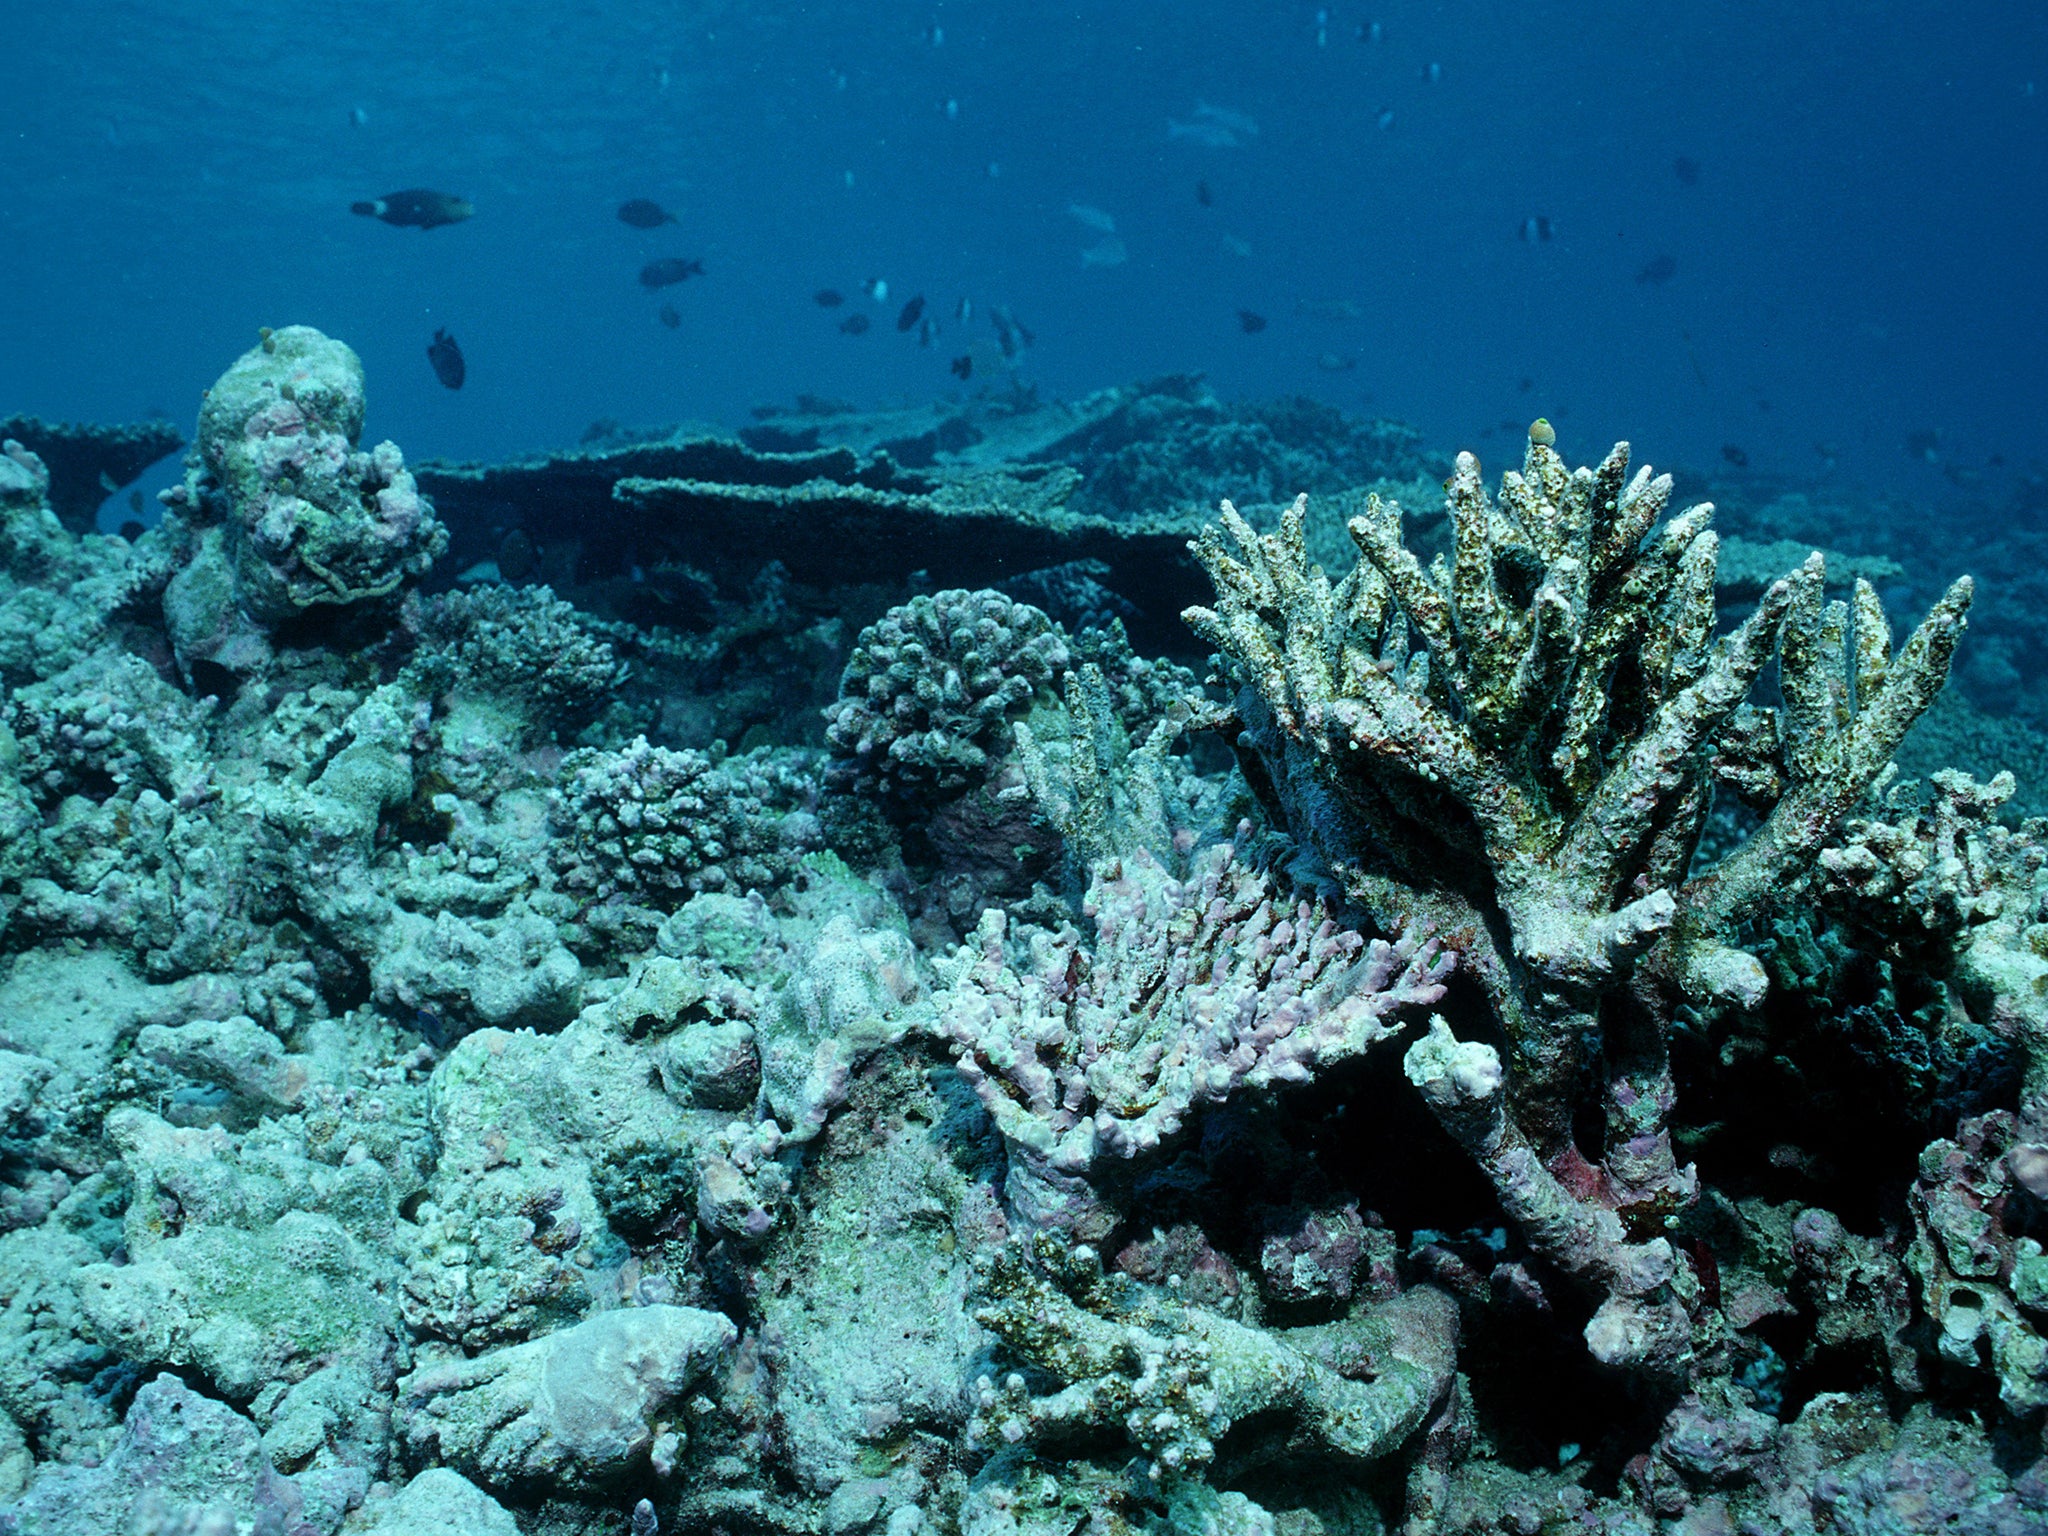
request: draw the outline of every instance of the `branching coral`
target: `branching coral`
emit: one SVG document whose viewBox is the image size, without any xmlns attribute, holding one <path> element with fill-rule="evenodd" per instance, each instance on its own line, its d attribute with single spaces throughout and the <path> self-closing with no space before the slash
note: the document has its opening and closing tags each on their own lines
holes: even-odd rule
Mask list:
<svg viewBox="0 0 2048 1536">
<path fill-rule="evenodd" d="M 821 829 L 810 808 L 818 793 L 811 775 L 770 753 L 715 760 L 704 753 L 651 746 L 642 736 L 618 751 L 582 750 L 567 757 L 549 812 L 557 836 L 552 855 L 563 888 L 600 901 L 620 900 L 661 910 L 673 909 L 699 890 L 767 889 L 787 879 L 796 860 L 821 844 Z"/>
<path fill-rule="evenodd" d="M 1374 498 L 1348 526 L 1362 559 L 1335 585 L 1305 554 L 1303 497 L 1271 535 L 1259 536 L 1230 507 L 1194 547 L 1217 588 L 1217 607 L 1189 609 L 1188 622 L 1226 657 L 1240 686 L 1233 732 L 1242 759 L 1275 810 L 1382 923 L 1426 912 L 1459 941 L 1507 1042 L 1506 1063 L 1490 1045 L 1457 1042 L 1442 1023 L 1409 1053 L 1408 1073 L 1542 1253 L 1607 1296 L 1587 1335 L 1601 1359 L 1671 1372 L 1688 1357 L 1690 1274 L 1660 1230 L 1695 1189 L 1670 1149 L 1668 1035 L 1677 1005 L 1753 1005 L 1765 989 L 1762 967 L 1734 943 L 1774 890 L 1801 876 L 1942 685 L 1971 594 L 1967 579 L 1954 586 L 1897 654 L 1873 591 L 1859 584 L 1850 603 L 1826 604 L 1819 556 L 1766 590 L 1752 615 L 1716 641 L 1711 507 L 1695 507 L 1659 527 L 1672 487 L 1616 448 L 1597 469 L 1567 470 L 1538 422 L 1522 467 L 1490 498 L 1473 455 L 1463 454 L 1447 486 L 1453 554 L 1426 569 L 1402 541 L 1400 508 Z M 1766 813 L 1760 828 L 1714 868 L 1689 874 L 1719 764 Z M 1604 1157 L 1587 1157 L 1572 1135 L 1576 1085 L 1598 1049 L 1609 1139 Z M 1784 704 L 1737 712 L 1775 656 Z"/>
<path fill-rule="evenodd" d="M 1098 865 L 1084 908 L 1096 927 L 1091 947 L 1071 928 L 1028 935 L 1028 957 L 1011 958 L 1006 913 L 992 908 L 950 962 L 935 1024 L 1013 1150 L 1009 1192 L 1021 1215 L 1099 1235 L 1102 1216 L 1080 1181 L 1105 1154 L 1128 1159 L 1174 1135 L 1196 1107 L 1238 1091 L 1297 1082 L 1394 1034 L 1412 1009 L 1437 1001 L 1450 960 L 1413 928 L 1371 943 L 1339 922 L 1319 901 L 1292 901 L 1268 876 L 1235 863 L 1230 844 L 1210 850 L 1184 883 L 1142 851 Z"/>
<path fill-rule="evenodd" d="M 981 783 L 1011 743 L 1011 721 L 1069 664 L 1069 650 L 1062 632 L 1040 610 L 993 591 L 951 590 L 911 599 L 863 631 L 845 667 L 839 700 L 827 710 L 827 735 L 834 759 L 830 774 L 833 785 L 874 795 L 894 814 L 910 817 Z"/>
</svg>

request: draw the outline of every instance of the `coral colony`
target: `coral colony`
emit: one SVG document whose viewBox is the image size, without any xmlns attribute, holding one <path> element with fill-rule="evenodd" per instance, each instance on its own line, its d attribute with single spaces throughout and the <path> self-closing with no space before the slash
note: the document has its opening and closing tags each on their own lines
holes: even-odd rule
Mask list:
<svg viewBox="0 0 2048 1536">
<path fill-rule="evenodd" d="M 1895 767 L 1947 680 L 1973 590 L 1958 580 L 1900 640 L 1877 594 L 1898 568 L 1794 550 L 1772 571 L 1620 446 L 1573 470 L 1543 421 L 1497 483 L 1461 453 L 1438 497 L 1398 431 L 1223 413 L 1185 381 L 1080 405 L 1007 451 L 899 421 L 889 447 L 777 423 L 756 443 L 660 440 L 486 470 L 408 466 L 394 444 L 362 448 L 363 371 L 348 347 L 298 326 L 269 333 L 207 393 L 186 477 L 148 531 L 80 533 L 73 489 L 12 438 L 0 468 L 0 1532 L 1014 1536 L 2040 1531 L 2048 1522 L 2048 827 L 2012 815 L 2017 781 Z M 1245 465 L 1247 509 L 1187 515 L 1219 461 Z M 625 562 L 546 523 L 548 504 L 633 544 Z"/>
</svg>

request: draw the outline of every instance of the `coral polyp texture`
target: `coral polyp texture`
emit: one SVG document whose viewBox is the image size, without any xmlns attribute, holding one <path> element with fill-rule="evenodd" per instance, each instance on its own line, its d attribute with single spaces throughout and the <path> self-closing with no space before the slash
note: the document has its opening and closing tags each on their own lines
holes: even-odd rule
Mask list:
<svg viewBox="0 0 2048 1536">
<path fill-rule="evenodd" d="M 498 1536 L 1153 1536 L 2026 1532 L 2048 1525 L 2048 838 L 2004 765 L 1916 768 L 1972 594 L 1865 548 L 1852 575 L 1801 548 L 1766 579 L 1754 559 L 1801 531 L 1751 523 L 1740 579 L 1724 580 L 1712 518 L 1617 448 L 1596 468 L 1568 469 L 1546 424 L 1497 485 L 1461 454 L 1436 505 L 1402 511 L 1427 462 L 1413 433 L 1294 403 L 1240 410 L 1173 379 L 1066 405 L 775 418 L 741 442 L 679 438 L 413 479 L 394 444 L 362 451 L 363 371 L 343 344 L 292 326 L 267 333 L 206 396 L 195 452 L 158 528 L 80 534 L 82 495 L 15 440 L 0 468 L 0 1531 Z M 1206 530 L 1164 507 L 1237 476 L 1247 499 Z M 1929 612 L 1899 641 L 1871 583 L 1918 590 Z M 624 554 L 581 536 L 609 508 Z M 1205 570 L 1215 596 L 1172 625 Z"/>
</svg>

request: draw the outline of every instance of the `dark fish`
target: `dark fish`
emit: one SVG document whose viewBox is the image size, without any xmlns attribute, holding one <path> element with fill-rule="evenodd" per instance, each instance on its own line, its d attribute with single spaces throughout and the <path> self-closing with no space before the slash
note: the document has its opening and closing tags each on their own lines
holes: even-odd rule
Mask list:
<svg viewBox="0 0 2048 1536">
<path fill-rule="evenodd" d="M 691 276 L 705 274 L 701 260 L 670 257 L 650 262 L 640 270 L 639 281 L 644 287 L 655 289 L 683 282 Z"/>
<path fill-rule="evenodd" d="M 1526 243 L 1548 243 L 1552 238 L 1552 223 L 1547 217 L 1538 215 L 1527 218 L 1523 221 L 1518 231 L 1520 239 Z"/>
<path fill-rule="evenodd" d="M 929 315 L 920 320 L 918 327 L 918 340 L 920 347 L 929 348 L 935 338 L 939 333 L 938 325 Z"/>
<path fill-rule="evenodd" d="M 662 325 L 671 329 L 679 328 L 681 321 L 681 316 L 672 304 L 663 304 L 658 311 L 658 317 Z"/>
<path fill-rule="evenodd" d="M 456 223 L 470 218 L 474 211 L 473 204 L 466 199 L 428 189 L 407 189 L 388 194 L 378 199 L 351 203 L 351 211 L 356 215 L 375 218 L 395 226 L 428 229 Z"/>
<path fill-rule="evenodd" d="M 973 370 L 973 362 L 971 354 L 963 354 L 951 360 L 949 367 L 952 374 L 964 381 L 970 378 Z"/>
<path fill-rule="evenodd" d="M 917 295 L 908 301 L 899 312 L 896 323 L 896 329 L 900 332 L 908 332 L 916 326 L 925 308 L 925 299 L 923 295 Z"/>
<path fill-rule="evenodd" d="M 1004 307 L 994 305 L 989 311 L 991 323 L 996 331 L 1001 349 L 1005 358 L 1014 358 L 1022 348 L 1032 345 L 1035 340 L 1034 334 L 1025 327 Z"/>
<path fill-rule="evenodd" d="M 1241 330 L 1247 334 L 1255 334 L 1264 330 L 1269 323 L 1265 317 L 1249 310 L 1239 309 L 1237 314 Z"/>
<path fill-rule="evenodd" d="M 1528 376 L 1522 376 L 1518 382 L 1518 387 L 1521 392 L 1526 393 L 1533 390 L 1534 384 L 1533 378 Z"/>
<path fill-rule="evenodd" d="M 1659 254 L 1644 266 L 1636 276 L 1636 281 L 1642 284 L 1661 285 L 1670 280 L 1677 270 L 1677 264 L 1675 258 L 1668 254 Z"/>
<path fill-rule="evenodd" d="M 1940 460 L 1941 434 L 1937 429 L 1921 428 L 1908 432 L 1906 440 L 1906 450 L 1909 455 L 1929 463 L 1936 463 Z"/>
<path fill-rule="evenodd" d="M 1212 188 L 1206 180 L 1197 181 L 1195 192 L 1197 202 L 1204 207 L 1212 207 L 1214 202 L 1214 196 Z"/>
<path fill-rule="evenodd" d="M 1701 173 L 1701 165 L 1689 156 L 1680 156 L 1673 162 L 1673 173 L 1683 186 L 1697 186 Z"/>
<path fill-rule="evenodd" d="M 650 199 L 635 198 L 622 203 L 617 210 L 617 218 L 631 226 L 640 229 L 653 229 L 667 223 L 677 222 L 674 216 Z"/>
<path fill-rule="evenodd" d="M 451 390 L 461 390 L 466 378 L 466 366 L 462 352 L 454 337 L 444 329 L 437 329 L 426 353 L 435 375 L 441 384 Z"/>
<path fill-rule="evenodd" d="M 832 308 L 840 306 L 844 301 L 844 296 L 839 290 L 828 288 L 817 291 L 813 296 L 814 302 L 821 307 Z"/>
<path fill-rule="evenodd" d="M 1749 463 L 1749 458 L 1745 451 L 1737 445 L 1730 443 L 1722 445 L 1721 454 L 1725 461 L 1737 468 L 1746 468 Z"/>
<path fill-rule="evenodd" d="M 850 335 L 859 335 L 865 333 L 870 327 L 871 322 L 867 314 L 855 312 L 841 322 L 838 328 L 841 332 Z"/>
<path fill-rule="evenodd" d="M 145 525 L 138 520 L 130 519 L 122 522 L 117 531 L 123 539 L 133 542 L 141 537 L 146 531 Z"/>
</svg>

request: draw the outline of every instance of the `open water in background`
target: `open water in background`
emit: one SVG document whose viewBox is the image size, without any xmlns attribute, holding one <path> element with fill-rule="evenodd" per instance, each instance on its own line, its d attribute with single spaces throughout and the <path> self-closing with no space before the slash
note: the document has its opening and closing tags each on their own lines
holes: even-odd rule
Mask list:
<svg viewBox="0 0 2048 1536">
<path fill-rule="evenodd" d="M 1839 455 L 1839 473 L 1938 502 L 1946 484 L 1903 446 L 1911 432 L 1939 431 L 1943 461 L 2023 470 L 2048 452 L 2048 10 L 2011 2 L 1648 5 L 1611 0 L 1355 4 L 848 0 L 844 3 L 347 3 L 6 0 L 0 134 L 0 410 L 109 421 L 160 409 L 190 426 L 199 391 L 268 324 L 312 323 L 359 349 L 370 373 L 370 437 L 394 436 L 411 456 L 496 457 L 574 441 L 590 420 L 739 422 L 752 404 L 812 392 L 867 405 L 946 392 L 958 298 L 1007 306 L 1038 335 L 1022 375 L 1046 394 L 1072 394 L 1166 370 L 1203 370 L 1226 397 L 1302 392 L 1415 423 L 1442 449 L 1502 420 L 1549 414 L 1575 462 L 1626 434 L 1647 460 L 1717 465 L 1725 443 L 1774 473 L 1818 471 L 1817 442 Z M 350 216 L 349 201 L 417 184 L 472 197 L 473 220 L 422 234 Z M 810 295 L 881 276 L 892 291 L 867 335 L 848 337 Z M 1256 122 L 1232 147 L 1170 136 L 1205 103 Z M 435 383 L 423 350 L 438 325 L 458 335 L 470 365 L 460 394 Z M 1066 211 L 1077 202 L 1112 214 L 1128 261 L 1084 268 L 1080 252 L 1101 237 Z M 701 257 L 709 275 L 655 295 L 635 282 L 641 264 L 662 255 Z M 897 305 L 921 291 L 947 330 L 926 350 L 893 328 Z M 682 222 L 649 234 L 613 216 L 634 195 L 660 199 Z M 1297 312 L 1333 299 L 1356 304 L 1356 320 Z M 1676 263 L 1668 282 L 1637 280 L 1660 255 Z M 1550 220 L 1550 242 L 1518 237 L 1535 218 Z M 1240 308 L 1271 322 L 1247 335 Z"/>
</svg>

